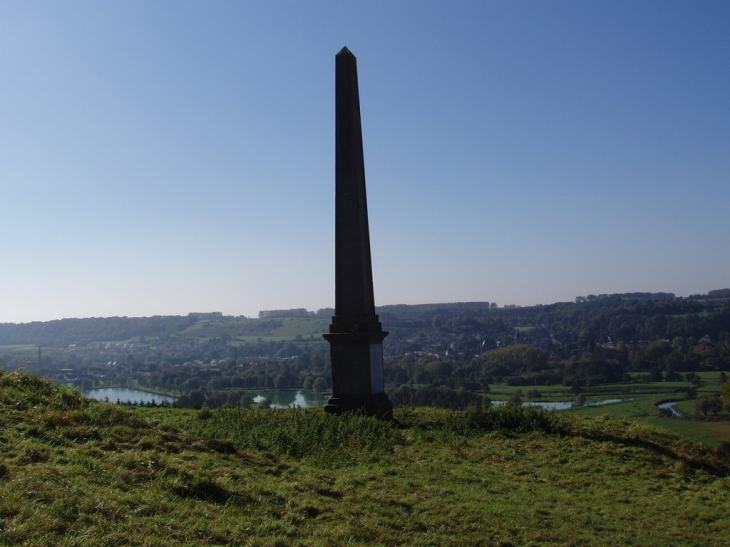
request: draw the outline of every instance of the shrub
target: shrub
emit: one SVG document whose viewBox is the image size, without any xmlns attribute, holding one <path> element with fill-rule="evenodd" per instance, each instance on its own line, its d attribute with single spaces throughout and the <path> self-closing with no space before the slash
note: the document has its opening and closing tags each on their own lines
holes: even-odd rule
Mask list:
<svg viewBox="0 0 730 547">
<path fill-rule="evenodd" d="M 706 417 L 709 411 L 716 415 L 722 410 L 722 402 L 719 397 L 707 395 L 700 395 L 695 401 L 694 405 L 696 410 Z"/>
</svg>

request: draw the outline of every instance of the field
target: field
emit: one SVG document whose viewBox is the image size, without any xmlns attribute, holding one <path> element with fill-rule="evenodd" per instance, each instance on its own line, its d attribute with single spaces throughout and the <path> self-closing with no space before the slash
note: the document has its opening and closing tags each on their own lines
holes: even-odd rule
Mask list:
<svg viewBox="0 0 730 547">
<path fill-rule="evenodd" d="M 7 353 L 13 351 L 20 351 L 37 352 L 37 346 L 29 344 L 12 344 L 10 345 L 0 345 L 0 354 Z"/>
<path fill-rule="evenodd" d="M 664 428 L 715 448 L 723 441 L 730 442 L 730 410 L 723 410 L 717 417 L 711 416 L 706 419 L 697 413 L 694 407 L 694 399 L 685 400 L 685 389 L 695 388 L 698 395 L 717 395 L 721 389 L 720 372 L 695 372 L 701 379 L 701 385 L 697 387 L 689 381 L 618 384 L 608 384 L 588 387 L 583 391 L 587 403 L 608 399 L 621 399 L 621 402 L 609 404 L 578 406 L 562 411 L 569 414 L 590 417 L 609 416 L 615 418 L 626 418 L 640 421 L 647 424 Z M 542 397 L 531 400 L 547 402 L 554 401 L 574 401 L 577 397 L 565 386 L 560 385 L 544 386 L 524 386 L 520 388 L 502 383 L 490 385 L 489 397 L 498 401 L 506 401 L 517 389 L 521 389 L 523 402 L 531 401 L 526 396 L 527 390 L 538 390 Z M 657 403 L 670 400 L 678 401 L 675 407 L 686 419 L 659 417 Z"/>
<path fill-rule="evenodd" d="M 221 321 L 201 321 L 183 331 L 183 335 L 199 338 L 213 337 L 225 335 L 235 340 L 249 342 L 257 341 L 259 338 L 265 341 L 277 341 L 313 337 L 320 339 L 323 332 L 328 332 L 329 319 L 319 318 L 303 318 L 248 319 L 242 318 Z"/>
<path fill-rule="evenodd" d="M 83 399 L 77 393 L 24 373 L 0 374 L 0 545 L 121 546 L 217 545 L 286 546 L 394 545 L 513 546 L 581 545 L 702 546 L 725 545 L 730 524 L 730 463 L 703 445 L 635 421 L 606 415 L 596 418 L 517 407 L 463 411 L 397 408 L 395 424 L 359 416 L 332 417 L 318 409 L 267 411 L 230 408 L 194 410 L 125 408 Z"/>
</svg>

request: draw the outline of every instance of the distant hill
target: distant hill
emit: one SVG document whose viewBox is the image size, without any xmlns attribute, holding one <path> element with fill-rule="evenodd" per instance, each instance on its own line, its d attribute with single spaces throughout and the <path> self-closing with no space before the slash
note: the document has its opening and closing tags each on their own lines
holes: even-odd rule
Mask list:
<svg viewBox="0 0 730 547">
<path fill-rule="evenodd" d="M 500 319 L 509 330 L 518 327 L 546 327 L 553 331 L 567 331 L 588 329 L 627 341 L 638 336 L 645 330 L 649 340 L 658 334 L 670 338 L 677 335 L 701 337 L 707 334 L 716 339 L 722 333 L 730 333 L 730 289 L 721 289 L 685 298 L 677 298 L 671 293 L 630 293 L 577 297 L 576 301 L 534 306 L 499 306 L 489 302 L 467 302 L 380 306 L 376 309 L 385 327 L 391 330 L 427 328 L 451 318 L 474 319 Z M 0 345 L 39 345 L 49 347 L 63 347 L 72 344 L 83 345 L 94 342 L 128 341 L 140 338 L 164 338 L 184 335 L 196 337 L 237 336 L 311 336 L 325 331 L 334 310 L 325 308 L 313 313 L 303 309 L 261 311 L 259 320 L 224 316 L 219 312 L 191 313 L 185 316 L 124 317 L 65 319 L 42 322 L 0 324 Z M 663 323 L 644 329 L 655 315 L 664 316 Z M 692 321 L 686 318 L 691 315 L 697 315 Z"/>
<path fill-rule="evenodd" d="M 156 337 L 175 334 L 195 324 L 199 320 L 196 314 L 185 316 L 121 317 L 99 318 L 67 319 L 16 324 L 12 323 L 0 324 L 0 345 L 30 344 L 55 347 L 60 347 L 72 344 L 86 345 L 91 342 L 114 341 L 122 341 L 141 336 Z"/>
</svg>

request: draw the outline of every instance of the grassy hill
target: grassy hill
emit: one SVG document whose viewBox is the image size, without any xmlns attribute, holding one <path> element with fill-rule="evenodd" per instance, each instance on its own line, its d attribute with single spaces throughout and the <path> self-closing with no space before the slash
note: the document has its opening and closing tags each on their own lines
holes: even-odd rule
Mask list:
<svg viewBox="0 0 730 547">
<path fill-rule="evenodd" d="M 322 333 L 327 332 L 331 319 L 317 318 L 296 318 L 253 319 L 237 318 L 228 320 L 200 321 L 182 331 L 183 335 L 196 338 L 207 338 L 227 336 L 241 340 L 253 341 L 259 338 L 270 340 L 280 340 L 314 336 L 320 340 Z"/>
<path fill-rule="evenodd" d="M 460 412 L 398 408 L 394 424 L 358 416 L 332 417 L 318 410 L 249 410 L 233 408 L 195 410 L 126 408 L 84 399 L 78 393 L 21 372 L 0 374 L 0 545 L 120 546 L 219 545 L 285 546 L 396 545 L 512 546 L 565 545 L 726 545 L 730 528 L 730 462 L 705 446 L 637 422 L 606 416 L 587 418 L 517 407 L 504 407 Z"/>
</svg>

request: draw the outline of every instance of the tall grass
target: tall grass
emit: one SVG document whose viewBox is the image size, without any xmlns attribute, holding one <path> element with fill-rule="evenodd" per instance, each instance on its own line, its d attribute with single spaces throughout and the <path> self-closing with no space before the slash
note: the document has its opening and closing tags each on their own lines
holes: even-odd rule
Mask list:
<svg viewBox="0 0 730 547">
<path fill-rule="evenodd" d="M 247 409 L 236 407 L 224 407 L 211 411 L 201 410 L 187 430 L 216 439 L 228 439 L 240 450 L 250 449 L 267 451 L 293 458 L 323 465 L 339 464 L 356 461 L 374 461 L 392 453 L 395 446 L 402 443 L 401 437 L 393 424 L 371 417 L 354 414 L 334 416 L 325 413 L 320 409 Z"/>
<path fill-rule="evenodd" d="M 57 410 L 66 410 L 87 406 L 89 401 L 82 396 L 78 391 L 54 384 L 43 378 L 20 371 L 6 373 L 0 370 L 0 405 L 20 411 L 41 405 L 49 406 Z"/>
<path fill-rule="evenodd" d="M 498 432 L 508 435 L 517 435 L 532 432 L 539 432 L 550 434 L 564 435 L 570 432 L 569 420 L 559 413 L 533 407 L 507 405 L 498 407 L 469 408 L 462 412 L 453 412 L 445 416 L 441 428 L 459 435 L 468 436 L 480 435 L 486 432 Z"/>
</svg>

